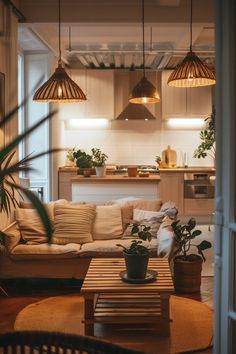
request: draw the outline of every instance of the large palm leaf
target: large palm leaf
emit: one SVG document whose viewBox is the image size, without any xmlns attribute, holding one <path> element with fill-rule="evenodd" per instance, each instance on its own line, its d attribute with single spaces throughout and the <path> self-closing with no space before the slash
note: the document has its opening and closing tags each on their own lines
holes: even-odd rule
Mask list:
<svg viewBox="0 0 236 354">
<path fill-rule="evenodd" d="M 40 216 L 49 240 L 50 242 L 52 235 L 52 227 L 45 207 L 38 197 L 33 192 L 26 189 L 16 183 L 14 176 L 21 171 L 29 172 L 32 168 L 29 163 L 33 160 L 46 154 L 50 154 L 60 149 L 51 149 L 34 155 L 30 155 L 19 161 L 15 161 L 15 150 L 20 142 L 55 114 L 55 110 L 41 119 L 31 127 L 16 137 L 7 145 L 0 150 L 0 212 L 9 215 L 13 209 L 19 205 L 18 199 L 22 192 L 28 198 Z M 22 106 L 25 106 L 26 100 L 18 106 L 6 115 L 5 115 L 0 123 L 0 128 L 4 127 L 4 125 L 10 121 Z"/>
</svg>

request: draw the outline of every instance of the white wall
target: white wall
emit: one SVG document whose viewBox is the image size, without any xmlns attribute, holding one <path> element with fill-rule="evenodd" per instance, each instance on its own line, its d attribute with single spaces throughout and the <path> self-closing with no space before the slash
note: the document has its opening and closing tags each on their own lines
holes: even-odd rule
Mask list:
<svg viewBox="0 0 236 354">
<path fill-rule="evenodd" d="M 88 129 L 84 128 L 68 129 L 66 121 L 53 120 L 59 130 L 60 134 L 54 137 L 55 145 L 57 140 L 58 145 L 69 148 L 75 146 L 83 149 L 88 152 L 93 147 L 97 147 L 102 149 L 109 156 L 108 163 L 121 164 L 155 164 L 155 159 L 156 155 L 161 155 L 161 152 L 169 145 L 177 152 L 178 164 L 181 165 L 181 153 L 187 152 L 189 156 L 189 166 L 213 166 L 213 162 L 211 158 L 199 159 L 193 158 L 193 153 L 200 141 L 199 136 L 199 130 L 175 130 L 165 127 L 167 126 L 158 119 L 155 121 L 127 121 L 122 122 L 114 121 L 109 121 L 106 128 L 93 128 L 92 126 Z M 65 152 L 60 155 L 60 163 L 62 166 L 65 162 Z"/>
</svg>

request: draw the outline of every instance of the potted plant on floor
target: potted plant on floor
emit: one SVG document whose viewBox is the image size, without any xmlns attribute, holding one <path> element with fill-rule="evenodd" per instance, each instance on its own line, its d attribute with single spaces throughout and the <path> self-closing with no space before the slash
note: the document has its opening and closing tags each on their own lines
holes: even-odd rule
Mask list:
<svg viewBox="0 0 236 354">
<path fill-rule="evenodd" d="M 92 148 L 92 161 L 94 168 L 95 166 L 96 171 L 96 175 L 101 177 L 105 176 L 106 172 L 106 168 L 105 163 L 108 158 L 108 156 L 99 149 L 97 148 Z"/>
<path fill-rule="evenodd" d="M 79 167 L 77 174 L 81 174 L 85 176 L 86 177 L 88 177 L 95 173 L 94 168 L 93 170 L 92 155 L 87 154 L 86 152 L 80 149 L 76 151 L 73 154 L 74 157 L 76 162 L 76 166 Z"/>
<path fill-rule="evenodd" d="M 202 266 L 202 262 L 206 260 L 203 251 L 207 249 L 211 248 L 211 242 L 204 240 L 197 244 L 191 242 L 203 232 L 195 229 L 196 225 L 196 222 L 194 218 L 192 218 L 185 224 L 181 225 L 179 219 L 171 224 L 174 234 L 174 284 L 176 292 L 193 293 L 200 292 Z M 196 247 L 198 254 L 188 254 L 191 246 Z"/>
<path fill-rule="evenodd" d="M 150 232 L 151 227 L 143 224 L 133 223 L 131 233 L 133 235 L 137 235 L 137 239 L 132 240 L 130 246 L 126 247 L 120 244 L 116 245 L 123 248 L 123 255 L 125 260 L 126 268 L 127 279 L 145 279 L 146 277 L 149 258 L 150 254 L 148 248 L 142 244 L 142 241 L 147 241 L 145 240 L 151 241 L 152 236 Z"/>
</svg>

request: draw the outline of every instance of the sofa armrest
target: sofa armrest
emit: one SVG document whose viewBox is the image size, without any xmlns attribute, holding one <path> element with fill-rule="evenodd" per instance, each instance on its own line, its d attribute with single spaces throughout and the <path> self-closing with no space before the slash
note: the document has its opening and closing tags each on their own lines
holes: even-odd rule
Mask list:
<svg viewBox="0 0 236 354">
<path fill-rule="evenodd" d="M 170 259 L 172 258 L 174 242 L 174 233 L 171 226 L 173 219 L 168 216 L 166 216 L 163 220 L 158 231 L 157 236 L 158 243 L 157 254 L 160 257 L 167 257 Z"/>
<path fill-rule="evenodd" d="M 1 232 L 4 239 L 4 244 L 8 252 L 11 252 L 15 246 L 19 244 L 21 239 L 21 235 L 19 230 L 18 230 L 16 222 L 13 223 L 3 230 Z"/>
</svg>

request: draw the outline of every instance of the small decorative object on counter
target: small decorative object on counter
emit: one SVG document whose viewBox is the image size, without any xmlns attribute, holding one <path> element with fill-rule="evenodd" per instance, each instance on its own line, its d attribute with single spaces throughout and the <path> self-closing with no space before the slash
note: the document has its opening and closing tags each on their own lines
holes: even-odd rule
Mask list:
<svg viewBox="0 0 236 354">
<path fill-rule="evenodd" d="M 108 158 L 109 157 L 98 148 L 92 148 L 92 163 L 96 170 L 96 175 L 100 177 L 102 177 L 106 175 L 106 168 L 105 163 Z"/>
<path fill-rule="evenodd" d="M 211 242 L 204 240 L 198 244 L 191 243 L 193 239 L 194 239 L 203 233 L 199 230 L 195 230 L 196 222 L 194 218 L 191 218 L 186 225 L 180 225 L 180 220 L 173 222 L 171 226 L 174 232 L 174 284 L 176 292 L 187 293 L 191 293 L 200 292 L 202 266 L 202 262 L 206 260 L 203 251 L 212 247 Z M 189 249 L 190 251 L 190 246 L 195 246 L 199 254 L 188 254 Z"/>
<path fill-rule="evenodd" d="M 145 240 L 151 241 L 152 236 L 150 232 L 151 227 L 143 224 L 134 223 L 132 227 L 131 235 L 137 235 L 137 238 L 131 241 L 131 245 L 127 248 L 120 244 L 116 245 L 123 248 L 123 255 L 125 260 L 127 280 L 131 279 L 132 283 L 135 278 L 138 282 L 141 279 L 145 279 L 147 274 L 147 270 L 149 258 L 149 249 L 142 244 L 142 240 L 147 241 Z"/>
<path fill-rule="evenodd" d="M 128 172 L 128 176 L 131 177 L 136 177 L 137 175 L 137 166 L 128 166 L 127 168 Z"/>
<path fill-rule="evenodd" d="M 150 173 L 149 175 L 149 172 L 146 172 L 140 171 L 138 175 L 140 176 L 138 177 L 149 177 Z"/>
<path fill-rule="evenodd" d="M 176 151 L 171 149 L 170 145 L 168 145 L 166 151 L 165 149 L 162 153 L 162 163 L 163 161 L 162 167 L 167 168 L 175 168 L 177 165 L 177 155 Z"/>
</svg>

